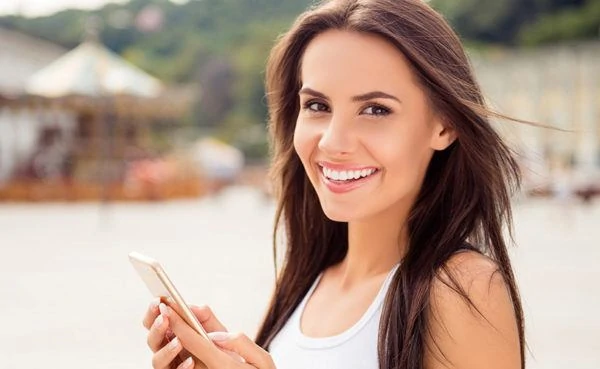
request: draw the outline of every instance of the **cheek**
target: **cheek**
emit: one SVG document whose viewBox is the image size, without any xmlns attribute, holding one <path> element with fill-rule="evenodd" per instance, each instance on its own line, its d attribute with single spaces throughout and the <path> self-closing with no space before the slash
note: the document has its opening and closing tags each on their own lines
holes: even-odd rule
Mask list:
<svg viewBox="0 0 600 369">
<path fill-rule="evenodd" d="M 398 184 L 399 183 L 411 187 L 418 185 L 427 168 L 433 152 L 429 146 L 429 136 L 417 128 L 411 131 L 391 133 L 387 137 L 396 137 L 396 140 L 379 140 L 380 144 L 372 146 L 373 155 L 379 159 L 388 172 L 388 177 Z"/>
<path fill-rule="evenodd" d="M 298 120 L 295 127 L 293 143 L 294 143 L 294 149 L 304 165 L 306 166 L 314 149 L 315 144 L 314 143 L 315 139 L 314 136 L 307 127 Z"/>
</svg>

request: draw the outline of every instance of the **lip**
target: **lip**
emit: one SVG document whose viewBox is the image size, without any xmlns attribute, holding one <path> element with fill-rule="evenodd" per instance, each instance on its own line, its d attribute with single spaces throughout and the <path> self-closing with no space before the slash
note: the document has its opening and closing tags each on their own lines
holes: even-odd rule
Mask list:
<svg viewBox="0 0 600 369">
<path fill-rule="evenodd" d="M 318 167 L 323 167 L 334 170 L 339 171 L 361 171 L 365 169 L 373 169 L 378 170 L 379 168 L 372 166 L 365 166 L 349 164 L 339 164 L 328 162 L 322 161 L 317 162 Z"/>
<path fill-rule="evenodd" d="M 332 192 L 336 194 L 341 194 L 350 192 L 356 189 L 361 187 L 371 181 L 375 176 L 379 174 L 379 169 L 375 167 L 356 166 L 342 165 L 330 165 L 330 163 L 323 163 L 319 162 L 317 166 L 317 170 L 322 183 Z M 355 170 L 372 169 L 376 169 L 376 172 L 371 175 L 367 177 L 363 178 L 347 183 L 342 183 L 333 181 L 327 178 L 323 173 L 322 167 L 337 170 Z"/>
</svg>

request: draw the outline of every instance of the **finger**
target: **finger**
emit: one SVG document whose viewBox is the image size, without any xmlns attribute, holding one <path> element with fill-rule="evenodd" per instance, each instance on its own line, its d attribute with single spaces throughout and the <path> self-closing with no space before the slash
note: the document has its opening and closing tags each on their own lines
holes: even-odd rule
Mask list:
<svg viewBox="0 0 600 369">
<path fill-rule="evenodd" d="M 188 306 L 192 312 L 196 317 L 198 321 L 207 332 L 215 331 L 219 331 L 226 332 L 227 330 L 225 326 L 218 320 L 212 310 L 207 305 L 201 306 L 193 306 Z M 179 305 L 171 298 L 168 298 L 162 301 L 163 303 L 175 311 L 179 316 L 183 316 L 183 312 Z"/>
<path fill-rule="evenodd" d="M 184 312 L 179 304 L 175 302 L 172 298 L 169 297 L 162 301 L 161 301 L 163 304 L 167 306 L 175 312 L 178 316 L 183 317 L 185 322 L 189 325 L 190 323 L 187 318 L 185 318 L 187 315 L 184 314 Z M 204 326 L 203 329 L 204 331 Z"/>
<path fill-rule="evenodd" d="M 214 343 L 222 349 L 234 352 L 239 355 L 249 364 L 257 368 L 264 369 L 274 369 L 274 364 L 270 355 L 247 336 L 242 333 L 233 334 L 225 332 L 214 332 L 209 334 L 209 336 Z"/>
<path fill-rule="evenodd" d="M 161 303 L 159 307 L 162 315 L 165 315 L 168 319 L 169 323 L 169 327 L 172 331 L 179 339 L 183 347 L 201 361 L 205 363 L 209 367 L 220 367 L 219 364 L 223 362 L 225 354 L 209 341 L 201 336 L 192 328 L 172 309 Z M 228 360 L 232 359 L 226 358 Z"/>
<path fill-rule="evenodd" d="M 155 353 L 152 358 L 152 362 L 153 368 L 158 369 L 166 369 L 170 368 L 171 363 L 177 356 L 182 349 L 183 348 L 178 338 L 177 337 L 172 340 L 166 345 Z"/>
<path fill-rule="evenodd" d="M 169 325 L 167 321 L 161 313 L 155 320 L 153 324 L 150 328 L 147 338 L 147 343 L 153 353 L 157 351 L 163 346 L 163 342 L 167 336 L 167 330 Z"/>
<path fill-rule="evenodd" d="M 192 358 L 193 357 L 189 357 L 181 363 L 177 368 L 178 369 L 192 369 L 194 366 L 194 362 Z"/>
<path fill-rule="evenodd" d="M 143 325 L 146 329 L 150 329 L 150 328 L 155 320 L 159 314 L 159 307 L 160 299 L 156 297 L 150 304 L 143 319 Z"/>
<path fill-rule="evenodd" d="M 190 307 L 192 311 L 197 318 L 200 323 L 205 329 L 208 332 L 218 331 L 221 332 L 227 332 L 226 328 L 217 318 L 213 312 L 211 308 L 205 305 L 206 306 L 192 306 Z"/>
</svg>

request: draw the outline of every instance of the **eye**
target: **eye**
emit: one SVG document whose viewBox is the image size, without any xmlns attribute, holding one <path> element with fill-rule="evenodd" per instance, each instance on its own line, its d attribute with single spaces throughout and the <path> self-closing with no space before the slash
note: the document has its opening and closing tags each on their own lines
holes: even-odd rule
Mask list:
<svg viewBox="0 0 600 369">
<path fill-rule="evenodd" d="M 391 110 L 385 107 L 378 105 L 371 105 L 364 109 L 361 113 L 362 114 L 370 115 L 375 116 L 386 116 L 390 114 Z"/>
<path fill-rule="evenodd" d="M 310 112 L 318 113 L 321 112 L 327 112 L 329 111 L 329 107 L 327 105 L 317 101 L 312 100 L 305 103 L 303 107 Z"/>
</svg>

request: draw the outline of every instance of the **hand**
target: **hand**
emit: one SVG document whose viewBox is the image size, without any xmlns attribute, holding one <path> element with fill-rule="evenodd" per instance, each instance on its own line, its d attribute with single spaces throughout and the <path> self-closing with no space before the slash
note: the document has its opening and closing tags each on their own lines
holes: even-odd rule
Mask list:
<svg viewBox="0 0 600 369">
<path fill-rule="evenodd" d="M 173 309 L 161 303 L 159 308 L 162 315 L 178 341 L 177 345 L 181 345 L 198 360 L 202 362 L 209 369 L 276 369 L 274 364 L 269 354 L 250 339 L 245 334 L 229 334 L 225 330 L 221 331 L 210 330 L 209 336 L 213 342 L 209 342 L 192 329 Z M 190 357 L 180 365 L 181 369 L 191 369 L 194 359 Z M 219 321 L 212 315 L 213 322 Z M 195 366 L 196 369 L 203 368 L 203 366 Z M 237 355 L 232 355 L 227 352 L 233 352 Z M 238 354 L 243 360 L 236 358 Z M 182 366 L 186 364 L 190 366 Z"/>
<path fill-rule="evenodd" d="M 147 311 L 143 320 L 144 327 L 149 330 L 147 341 L 148 345 L 154 354 L 152 361 L 153 367 L 159 369 L 165 369 L 181 367 L 183 363 L 182 358 L 186 358 L 189 356 L 175 337 L 169 328 L 169 323 L 167 318 L 160 314 L 159 307 L 160 300 L 158 299 L 151 303 Z M 207 332 L 221 331 L 227 331 L 225 327 L 217 319 L 208 306 L 199 307 L 195 306 L 189 306 Z M 198 363 L 196 368 L 206 368 Z"/>
</svg>

